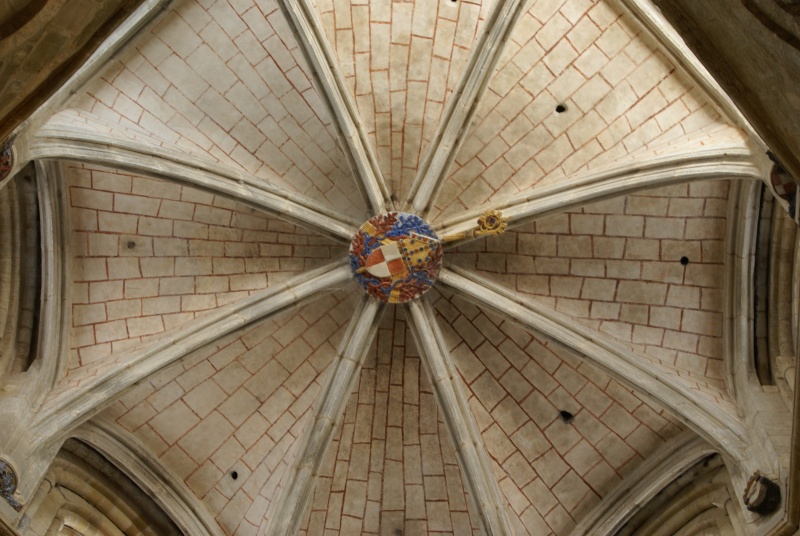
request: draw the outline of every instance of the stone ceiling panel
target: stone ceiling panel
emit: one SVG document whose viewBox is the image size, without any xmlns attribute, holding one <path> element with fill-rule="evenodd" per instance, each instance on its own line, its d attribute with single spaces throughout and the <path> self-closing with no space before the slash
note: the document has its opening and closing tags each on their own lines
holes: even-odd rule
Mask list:
<svg viewBox="0 0 800 536">
<path fill-rule="evenodd" d="M 691 80 L 672 64 L 635 21 L 608 2 L 558 2 L 533 2 L 513 31 L 481 102 L 432 213 L 431 221 L 509 199 L 516 194 L 543 185 L 566 181 L 577 173 L 603 165 L 608 166 L 636 151 L 642 155 L 662 153 L 666 143 L 688 137 L 694 150 L 718 138 L 720 125 L 731 132 L 722 133 L 744 147 L 743 136 L 730 127 Z"/>
<path fill-rule="evenodd" d="M 226 0 L 207 2 L 180 0 L 153 26 L 141 35 L 89 85 L 73 105 L 111 122 L 149 133 L 164 144 L 247 171 L 265 180 L 337 208 L 364 212 L 363 201 L 345 158 L 339 147 L 329 113 L 311 82 L 310 70 L 278 4 L 274 1 L 230 3 Z"/>
<path fill-rule="evenodd" d="M 301 534 L 456 534 L 481 533 L 479 519 L 472 506 L 461 473 L 452 441 L 437 408 L 437 404 L 409 331 L 397 307 L 385 313 L 372 349 L 345 411 L 343 422 L 326 455 Z"/>
<path fill-rule="evenodd" d="M 701 181 L 651 190 L 588 205 L 581 209 L 546 217 L 497 237 L 479 240 L 446 254 L 449 261 L 482 274 L 524 295 L 534 297 L 596 329 L 637 348 L 718 403 L 731 404 L 724 384 L 722 347 L 723 287 L 727 200 L 730 183 L 726 181 Z"/>
<path fill-rule="evenodd" d="M 397 199 L 404 199 L 434 134 L 444 109 L 467 62 L 469 55 L 493 4 L 493 0 L 463 0 L 458 2 L 429 0 L 410 2 L 379 2 L 319 0 L 317 6 L 329 42 L 335 53 L 379 160 L 381 170 Z"/>
<path fill-rule="evenodd" d="M 561 347 L 540 340 L 513 324 L 486 312 L 459 298 L 441 292 L 436 307 L 450 351 L 467 388 L 470 403 L 503 493 L 527 533 L 536 536 L 550 533 L 565 534 L 632 470 L 682 428 L 670 415 Z M 560 411 L 568 411 L 572 416 L 562 417 Z"/>
<path fill-rule="evenodd" d="M 344 321 L 352 315 L 354 308 L 349 293 L 338 292 L 230 335 L 170 366 L 129 391 L 103 414 L 133 435 L 205 504 L 226 535 L 254 534 L 273 499 L 279 495 L 281 481 L 291 462 L 323 380 L 322 376 L 333 357 L 344 330 Z"/>
<path fill-rule="evenodd" d="M 91 165 L 67 164 L 73 251 L 71 369 L 88 365 L 113 353 L 136 346 L 152 336 L 177 327 L 207 312 L 230 303 L 346 254 L 343 246 L 231 200 L 172 182 L 139 176 Z"/>
</svg>

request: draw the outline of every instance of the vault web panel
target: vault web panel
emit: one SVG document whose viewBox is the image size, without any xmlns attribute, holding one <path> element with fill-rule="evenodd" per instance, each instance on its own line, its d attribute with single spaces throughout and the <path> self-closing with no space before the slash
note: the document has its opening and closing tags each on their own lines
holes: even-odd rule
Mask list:
<svg viewBox="0 0 800 536">
<path fill-rule="evenodd" d="M 496 204 L 537 186 L 562 183 L 588 169 L 609 165 L 635 151 L 643 151 L 690 136 L 697 150 L 717 136 L 714 127 L 727 124 L 697 87 L 677 69 L 634 21 L 608 2 L 533 2 L 513 30 L 497 68 L 477 108 L 473 120 L 429 220 L 452 217 L 465 210 Z M 740 138 L 738 145 L 747 147 Z"/>
<path fill-rule="evenodd" d="M 336 534 L 393 534 L 399 530 L 404 534 L 460 534 L 479 533 L 479 519 L 473 509 L 462 478 L 452 441 L 439 415 L 435 399 L 401 312 L 394 306 L 386 312 L 378 331 L 377 338 L 347 406 L 342 425 L 328 450 L 301 533 L 311 535 L 330 531 Z"/>
<path fill-rule="evenodd" d="M 436 307 L 443 329 L 452 355 L 467 389 L 467 395 L 500 486 L 511 509 L 509 513 L 512 523 L 519 523 L 531 535 L 567 532 L 609 491 L 652 452 L 681 430 L 676 420 L 659 408 L 643 401 L 638 395 L 564 349 L 540 340 L 523 330 L 460 299 L 440 291 Z"/>
<path fill-rule="evenodd" d="M 291 310 L 226 337 L 159 372 L 127 393 L 106 411 L 106 415 L 143 444 L 201 500 L 217 520 L 227 535 L 252 534 L 260 525 L 273 500 L 280 495 L 282 479 L 293 458 L 328 367 L 343 334 L 343 322 L 353 314 L 353 301 L 348 293 L 339 292 L 322 298 L 298 309 Z"/>
<path fill-rule="evenodd" d="M 207 3 L 183 0 L 174 4 L 161 20 L 145 32 L 115 61 L 111 63 L 75 102 L 75 106 L 121 126 L 149 133 L 166 147 L 172 147 L 226 164 L 332 207 L 362 213 L 365 207 L 345 158 L 339 147 L 329 114 L 311 82 L 310 72 L 297 42 L 276 2 L 237 2 L 235 7 L 226 1 Z"/>
</svg>

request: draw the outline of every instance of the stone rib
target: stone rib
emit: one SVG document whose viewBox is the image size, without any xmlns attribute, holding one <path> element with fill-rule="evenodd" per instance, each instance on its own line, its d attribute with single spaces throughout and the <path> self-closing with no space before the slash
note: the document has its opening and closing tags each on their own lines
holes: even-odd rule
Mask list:
<svg viewBox="0 0 800 536">
<path fill-rule="evenodd" d="M 748 452 L 749 433 L 738 417 L 706 403 L 693 391 L 665 372 L 625 347 L 575 322 L 561 314 L 522 298 L 499 286 L 462 271 L 443 269 L 439 276 L 439 280 L 462 294 L 468 299 L 499 313 L 525 327 L 571 349 L 621 382 L 641 393 L 645 393 L 713 445 L 738 462 L 746 465 L 749 459 Z"/>
<path fill-rule="evenodd" d="M 410 325 L 446 424 L 456 449 L 471 495 L 474 499 L 485 531 L 490 535 L 513 534 L 505 509 L 505 499 L 494 476 L 488 456 L 485 450 L 477 424 L 468 404 L 467 399 L 458 383 L 458 374 L 446 348 L 443 336 L 439 328 L 433 311 L 429 304 L 417 300 L 408 303 Z"/>
<path fill-rule="evenodd" d="M 651 188 L 691 181 L 721 179 L 760 179 L 768 173 L 768 161 L 752 154 L 749 150 L 725 148 L 706 151 L 696 151 L 655 159 L 647 163 L 633 162 L 627 165 L 606 171 L 595 172 L 576 178 L 569 183 L 546 187 L 521 195 L 493 208 L 500 210 L 510 226 L 519 226 L 545 216 L 571 209 L 593 202 L 624 195 Z M 474 228 L 476 219 L 485 211 L 481 210 L 447 221 L 435 231 L 441 236 L 456 234 Z"/>
<path fill-rule="evenodd" d="M 294 535 L 298 530 L 325 454 L 340 423 L 346 405 L 377 329 L 377 321 L 384 305 L 373 299 L 365 296 L 355 313 L 328 373 L 326 381 L 314 407 L 310 422 L 297 455 L 288 471 L 289 476 L 283 487 L 283 491 L 265 520 L 267 534 L 282 535 Z"/>
<path fill-rule="evenodd" d="M 473 115 L 477 104 L 489 81 L 502 52 L 507 39 L 526 3 L 524 0 L 507 0 L 498 2 L 486 24 L 484 32 L 479 41 L 475 43 L 470 59 L 449 103 L 412 186 L 406 206 L 411 207 L 412 211 L 424 216 L 434 201 L 460 146 L 464 139 L 464 134 Z"/>
<path fill-rule="evenodd" d="M 342 142 L 342 146 L 363 193 L 374 213 L 381 213 L 392 205 L 389 192 L 374 153 L 368 141 L 367 134 L 358 114 L 356 106 L 347 89 L 346 82 L 335 60 L 335 54 L 326 40 L 322 24 L 316 15 L 314 7 L 306 0 L 282 0 L 280 4 L 293 31 L 297 37 L 308 62 L 312 67 L 323 98 L 327 104 Z"/>
<path fill-rule="evenodd" d="M 350 278 L 350 268 L 343 262 L 339 261 L 299 276 L 289 281 L 253 295 L 187 325 L 176 333 L 166 335 L 144 348 L 127 353 L 115 354 L 97 365 L 97 370 L 60 394 L 51 395 L 30 428 L 29 449 L 46 444 L 51 440 L 89 419 L 122 394 L 130 387 L 189 354 L 247 325 L 281 312 L 330 288 L 342 284 Z"/>
<path fill-rule="evenodd" d="M 37 136 L 28 151 L 27 159 L 64 159 L 85 161 L 171 179 L 186 183 L 230 197 L 287 221 L 343 243 L 348 243 L 355 231 L 357 224 L 309 199 L 272 186 L 249 174 L 210 162 L 203 162 L 179 153 L 124 140 L 112 140 L 96 133 L 74 129 L 68 131 L 49 127 Z"/>
</svg>

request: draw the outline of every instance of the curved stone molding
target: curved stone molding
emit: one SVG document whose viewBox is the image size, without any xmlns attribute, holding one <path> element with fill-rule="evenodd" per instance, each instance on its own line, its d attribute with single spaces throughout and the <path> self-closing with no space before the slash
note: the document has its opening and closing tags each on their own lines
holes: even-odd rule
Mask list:
<svg viewBox="0 0 800 536">
<path fill-rule="evenodd" d="M 70 438 L 61 448 L 53 460 L 38 487 L 36 494 L 27 506 L 23 520 L 20 524 L 25 533 L 34 536 L 66 532 L 72 535 L 71 529 L 80 534 L 102 534 L 115 535 L 136 533 L 145 536 L 177 536 L 184 533 L 175 523 L 159 503 L 155 493 L 163 490 L 144 488 L 101 452 L 88 443 Z"/>
<path fill-rule="evenodd" d="M 43 447 L 68 434 L 70 430 L 94 416 L 108 404 L 123 394 L 125 390 L 192 352 L 245 326 L 312 299 L 348 281 L 352 274 L 344 259 L 303 274 L 288 281 L 252 295 L 186 325 L 176 332 L 164 334 L 146 347 L 112 355 L 104 361 L 98 362 L 79 386 L 51 394 L 29 427 L 26 448 L 32 450 Z"/>
<path fill-rule="evenodd" d="M 270 184 L 247 173 L 182 153 L 126 140 L 110 140 L 95 132 L 74 128 L 45 126 L 32 141 L 27 155 L 28 159 L 51 159 L 80 160 L 179 181 L 232 198 L 275 216 L 343 243 L 349 243 L 359 224 L 356 220 L 339 214 L 311 200 Z"/>
<path fill-rule="evenodd" d="M 58 82 L 47 95 L 35 99 L 32 106 L 22 118 L 8 122 L 15 135 L 23 132 L 42 123 L 62 107 L 77 94 L 78 90 L 88 81 L 123 47 L 145 26 L 161 13 L 171 0 L 141 0 L 129 2 L 115 14 L 116 18 L 111 25 L 118 24 L 102 41 L 98 39 L 100 34 L 93 36 L 94 42 L 90 39 L 88 44 L 74 54 L 75 60 L 86 60 L 76 65 L 70 59 L 61 68 L 74 73 L 68 77 L 61 74 L 60 80 L 57 73 L 53 78 Z M 49 0 L 43 9 L 36 14 L 36 19 L 49 18 L 48 11 L 54 6 L 67 3 L 60 0 Z M 32 21 L 26 27 L 30 27 L 32 32 L 41 31 L 41 26 Z M 16 46 L 8 39 L 6 47 Z M 1 45 L 0 50 L 7 52 Z"/>
<path fill-rule="evenodd" d="M 647 162 L 634 162 L 608 170 L 594 171 L 572 179 L 567 183 L 543 187 L 516 197 L 492 208 L 502 211 L 510 227 L 519 226 L 538 218 L 561 211 L 568 210 L 592 202 L 656 187 L 692 181 L 719 179 L 761 179 L 770 160 L 755 156 L 749 149 L 731 147 L 678 154 L 655 158 Z M 449 220 L 436 227 L 436 232 L 441 236 L 463 232 L 469 229 L 482 211 L 477 211 Z"/>
<path fill-rule="evenodd" d="M 314 76 L 321 90 L 321 95 L 327 104 L 342 143 L 342 148 L 355 174 L 362 193 L 368 201 L 373 213 L 381 213 L 393 205 L 386 182 L 381 172 L 378 160 L 368 140 L 368 135 L 358 114 L 356 105 L 351 96 L 343 75 L 334 60 L 335 54 L 325 38 L 325 33 L 314 6 L 307 0 L 285 0 L 280 4 L 287 14 L 287 19 L 297 37 L 309 65 L 313 67 Z"/>
<path fill-rule="evenodd" d="M 618 0 L 623 9 L 637 19 L 664 48 L 671 60 L 682 68 L 705 92 L 717 108 L 722 114 L 747 132 L 749 139 L 766 151 L 766 145 L 762 140 L 736 105 L 703 65 L 686 44 L 684 40 L 670 25 L 656 6 L 649 0 Z"/>
<path fill-rule="evenodd" d="M 336 430 L 340 425 L 345 408 L 378 327 L 378 320 L 386 305 L 364 296 L 350 323 L 327 373 L 327 377 L 315 404 L 300 446 L 283 482 L 281 494 L 273 503 L 259 530 L 259 534 L 282 535 L 288 536 L 296 534 L 306 510 L 322 462 Z"/>
<path fill-rule="evenodd" d="M 619 534 L 627 536 L 666 536 L 700 534 L 741 534 L 749 532 L 743 527 L 740 509 L 734 504 L 728 471 L 722 459 L 717 455 L 711 455 L 692 466 L 665 487 L 659 495 L 649 500 L 622 528 Z"/>
<path fill-rule="evenodd" d="M 85 423 L 76 429 L 73 436 L 95 448 L 121 469 L 126 475 L 139 485 L 158 502 L 185 534 L 204 536 L 223 536 L 221 529 L 205 507 L 180 479 L 165 467 L 145 448 L 138 444 L 132 436 L 101 419 L 96 419 Z"/>
<path fill-rule="evenodd" d="M 412 334 L 423 357 L 423 364 L 437 398 L 446 425 L 452 439 L 472 496 L 480 514 L 484 529 L 488 535 L 509 535 L 514 534 L 506 510 L 506 499 L 499 486 L 474 416 L 459 380 L 460 376 L 447 349 L 447 344 L 437 322 L 435 313 L 429 302 L 417 302 L 408 303 L 407 316 Z"/>
<path fill-rule="evenodd" d="M 14 361 L 13 349 L 16 345 L 16 339 L 20 294 L 19 290 L 20 284 L 20 242 L 21 238 L 20 215 L 16 185 L 12 183 L 0 191 L 0 377 L 6 374 L 11 368 Z"/>
<path fill-rule="evenodd" d="M 29 384 L 28 397 L 34 407 L 38 408 L 44 398 L 64 372 L 68 357 L 69 329 L 71 325 L 70 288 L 71 277 L 70 230 L 63 168 L 56 162 L 37 162 L 36 170 L 40 212 L 42 253 L 41 274 L 42 299 L 39 317 L 39 336 L 36 355 L 34 359 L 37 369 L 36 375 Z"/>
<path fill-rule="evenodd" d="M 757 377 L 753 358 L 754 338 L 752 315 L 754 305 L 753 288 L 753 275 L 762 183 L 758 181 L 734 183 L 729 199 L 728 218 L 728 233 L 724 295 L 723 352 L 733 358 L 724 360 L 726 383 L 752 436 L 751 452 L 754 462 L 751 468 L 776 477 L 781 481 L 791 473 L 790 448 L 793 416 L 790 409 L 774 386 L 763 387 Z M 741 468 L 738 472 L 732 468 L 730 472 L 735 488 L 744 489 L 752 472 Z M 757 518 L 751 514 L 747 522 L 760 527 L 772 522 Z"/>
<path fill-rule="evenodd" d="M 450 99 L 428 150 L 420 166 L 406 202 L 406 209 L 415 211 L 424 217 L 435 200 L 446 177 L 448 170 L 464 139 L 463 133 L 473 116 L 477 103 L 487 86 L 510 34 L 527 3 L 523 0 L 505 0 L 495 4 L 480 39 L 473 47 L 467 64 L 454 92 L 459 98 Z"/>
<path fill-rule="evenodd" d="M 794 369 L 797 365 L 795 331 L 797 312 L 797 283 L 794 278 L 797 274 L 800 249 L 797 248 L 797 226 L 783 211 L 773 211 L 769 266 L 768 315 L 767 331 L 769 335 L 769 369 L 772 381 L 780 389 L 786 403 L 790 408 L 794 390 Z"/>
<path fill-rule="evenodd" d="M 589 514 L 585 516 L 572 532 L 572 536 L 616 534 L 634 514 L 673 481 L 698 462 L 717 451 L 698 436 L 690 432 L 685 432 L 663 446 L 630 474 L 611 492 L 602 499 Z"/>
<path fill-rule="evenodd" d="M 726 261 L 724 296 L 725 323 L 723 327 L 723 350 L 725 355 L 738 356 L 733 360 L 724 360 L 726 386 L 742 412 L 748 405 L 748 377 L 756 372 L 752 363 L 753 328 L 750 315 L 753 305 L 752 287 L 755 250 L 757 240 L 758 210 L 761 184 L 758 180 L 748 183 L 733 183 L 729 198 Z"/>
<path fill-rule="evenodd" d="M 165 334 L 146 347 L 114 355 L 94 365 L 86 375 L 73 377 L 80 386 L 52 391 L 42 389 L 42 393 L 48 395 L 39 411 L 33 411 L 24 398 L 5 400 L 1 409 L 8 409 L 8 415 L 0 414 L 0 423 L 14 421 L 13 434 L 0 437 L 0 451 L 15 461 L 22 480 L 18 493 L 23 499 L 31 497 L 63 441 L 68 438 L 74 429 L 96 415 L 109 404 L 124 394 L 127 389 L 194 351 L 247 325 L 310 300 L 349 282 L 350 271 L 344 260 L 304 274 L 225 307 L 174 332 Z"/>
<path fill-rule="evenodd" d="M 14 177 L 4 189 L 0 190 L 0 377 L 17 374 L 28 369 L 32 358 L 30 354 L 36 321 L 35 317 L 39 302 L 40 252 L 38 200 L 33 166 L 30 165 Z"/>
<path fill-rule="evenodd" d="M 753 287 L 754 300 L 752 313 L 754 337 L 754 365 L 757 376 L 762 385 L 773 385 L 770 373 L 770 354 L 769 349 L 773 336 L 768 326 L 769 310 L 772 299 L 769 294 L 769 280 L 773 267 L 771 266 L 773 225 L 777 203 L 764 184 L 760 190 L 756 239 L 754 254 Z"/>
</svg>

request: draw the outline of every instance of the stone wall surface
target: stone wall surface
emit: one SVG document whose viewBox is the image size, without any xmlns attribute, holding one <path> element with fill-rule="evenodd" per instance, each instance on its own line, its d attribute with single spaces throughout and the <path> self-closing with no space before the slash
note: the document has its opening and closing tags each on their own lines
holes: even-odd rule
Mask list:
<svg viewBox="0 0 800 536">
<path fill-rule="evenodd" d="M 379 328 L 377 338 L 348 403 L 342 425 L 327 453 L 301 534 L 394 534 L 400 531 L 404 534 L 441 534 L 460 535 L 479 532 L 480 523 L 463 480 L 452 441 L 438 410 L 436 400 L 421 364 L 420 359 L 401 311 L 395 308 L 385 314 Z"/>
<path fill-rule="evenodd" d="M 141 132 L 168 147 L 177 146 L 190 153 L 200 155 L 251 173 L 269 182 L 332 206 L 362 213 L 363 203 L 337 139 L 329 113 L 311 81 L 311 75 L 302 53 L 276 2 L 234 4 L 241 12 L 228 2 L 201 3 L 188 0 L 178 0 L 158 23 L 138 37 L 137 43 L 107 67 L 73 106 L 109 122 Z"/>
<path fill-rule="evenodd" d="M 379 159 L 381 170 L 386 178 L 390 180 L 393 193 L 401 199 L 405 198 L 449 100 L 483 28 L 484 22 L 494 2 L 490 0 L 391 2 L 378 2 L 321 0 L 316 3 L 329 42 L 336 52 L 338 61 Z"/>
</svg>

